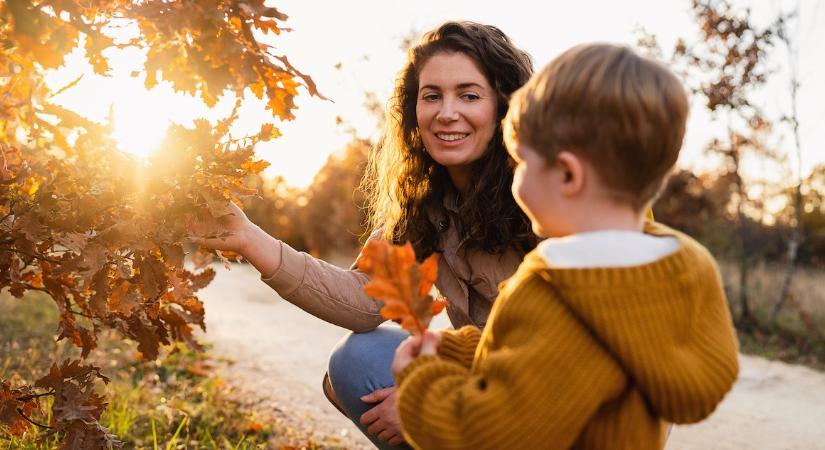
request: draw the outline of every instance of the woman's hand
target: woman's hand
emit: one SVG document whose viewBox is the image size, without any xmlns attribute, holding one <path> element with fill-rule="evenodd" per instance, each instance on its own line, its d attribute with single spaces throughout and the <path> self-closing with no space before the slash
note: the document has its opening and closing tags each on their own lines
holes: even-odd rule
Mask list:
<svg viewBox="0 0 825 450">
<path fill-rule="evenodd" d="M 441 341 L 442 332 L 435 332 L 427 330 L 422 336 L 412 336 L 403 341 L 396 350 L 391 369 L 394 376 L 398 376 L 412 361 L 415 357 L 423 355 L 437 355 L 437 348 Z"/>
<path fill-rule="evenodd" d="M 399 416 L 396 407 L 396 388 L 392 386 L 390 387 L 378 390 L 362 397 L 361 400 L 366 403 L 379 403 L 363 414 L 360 418 L 360 422 L 367 427 L 368 434 L 376 435 L 378 439 L 390 445 L 398 445 L 404 442 Z"/>
<path fill-rule="evenodd" d="M 243 211 L 231 201 L 227 201 L 223 208 L 226 214 L 216 218 L 211 215 L 201 218 L 195 223 L 189 225 L 189 230 L 192 235 L 189 238 L 191 242 L 216 250 L 225 251 L 231 251 L 239 254 L 253 265 L 265 279 L 271 276 L 279 269 L 281 262 L 281 242 L 269 235 L 259 227 L 250 221 Z"/>
<path fill-rule="evenodd" d="M 189 225 L 190 237 L 191 242 L 216 250 L 236 252 L 243 255 L 248 245 L 250 231 L 256 227 L 239 207 L 228 200 L 224 208 L 226 214 L 216 218 L 209 214 L 199 217 L 198 221 Z"/>
<path fill-rule="evenodd" d="M 360 398 L 364 403 L 379 403 L 360 417 L 360 422 L 366 426 L 369 434 L 376 435 L 378 439 L 391 445 L 397 445 L 404 442 L 396 404 L 396 386 L 378 390 Z M 441 340 L 441 332 L 426 331 L 422 336 L 412 336 L 403 341 L 397 349 L 392 365 L 392 373 L 397 376 L 417 355 L 436 355 L 438 346 Z"/>
</svg>

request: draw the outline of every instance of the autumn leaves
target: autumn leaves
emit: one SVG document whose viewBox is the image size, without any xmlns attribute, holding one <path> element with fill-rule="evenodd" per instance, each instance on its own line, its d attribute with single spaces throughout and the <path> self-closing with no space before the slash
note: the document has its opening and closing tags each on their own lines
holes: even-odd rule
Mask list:
<svg viewBox="0 0 825 450">
<path fill-rule="evenodd" d="M 0 288 L 22 298 L 29 291 L 39 291 L 51 297 L 60 313 L 58 337 L 79 346 L 82 360 L 96 347 L 101 330 L 112 329 L 135 342 L 144 359 L 156 358 L 161 345 L 180 340 L 197 349 L 192 329 L 203 326 L 203 307 L 195 293 L 215 276 L 211 268 L 195 273 L 184 267 L 184 244 L 189 233 L 186 224 L 201 214 L 221 215 L 220 206 L 255 193 L 246 185 L 249 177 L 261 173 L 268 163 L 254 159 L 254 144 L 280 136 L 274 123 L 266 123 L 252 136 L 237 136 L 230 132 L 246 90 L 265 102 L 273 120 L 291 120 L 299 85 L 311 95 L 320 96 L 311 78 L 295 69 L 284 55 L 275 54 L 272 40 L 261 39 L 281 33 L 286 16 L 261 0 L 198 2 L 67 1 L 39 2 L 0 0 L 0 146 Z M 83 47 L 92 72 L 105 76 L 109 71 L 106 52 L 135 47 L 147 56 L 140 71 L 147 89 L 166 81 L 176 90 L 198 96 L 210 108 L 225 94 L 233 93 L 238 100 L 230 116 L 216 122 L 196 119 L 192 127 L 173 126 L 166 135 L 165 150 L 139 161 L 117 150 L 111 135 L 112 122 L 100 124 L 53 103 L 56 93 L 73 89 L 80 78 L 59 89 L 51 89 L 44 80 L 46 70 L 62 66 L 68 53 Z M 97 420 L 102 400 L 91 398 L 91 383 L 102 378 L 96 369 L 69 360 L 44 379 L 50 383 L 18 387 L 0 380 L 0 425 L 21 433 L 34 424 L 28 414 L 41 398 L 54 397 L 49 429 L 63 431 L 66 448 L 98 448 L 96 439 L 106 437 Z M 190 253 L 196 270 L 204 269 L 214 257 L 225 258 L 229 255 L 200 248 Z M 94 406 L 95 414 L 63 414 L 67 412 Z M 72 383 L 75 394 L 60 397 Z"/>
<path fill-rule="evenodd" d="M 434 300 L 429 294 L 437 276 L 438 258 L 436 254 L 431 255 L 420 264 L 416 262 L 414 250 L 409 242 L 400 247 L 384 241 L 373 240 L 366 244 L 357 262 L 358 269 L 371 276 L 371 281 L 363 287 L 366 293 L 377 300 L 385 303 L 380 312 L 384 318 L 399 322 L 403 328 L 417 335 L 424 334 L 432 318 L 446 307 L 447 302 L 443 300 Z"/>
</svg>

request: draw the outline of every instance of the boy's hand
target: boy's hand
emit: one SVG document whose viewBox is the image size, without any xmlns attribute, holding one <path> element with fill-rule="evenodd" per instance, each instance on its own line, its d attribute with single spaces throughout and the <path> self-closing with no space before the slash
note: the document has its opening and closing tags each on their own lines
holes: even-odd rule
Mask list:
<svg viewBox="0 0 825 450">
<path fill-rule="evenodd" d="M 421 336 L 410 336 L 401 343 L 396 350 L 391 367 L 393 375 L 396 376 L 411 363 L 413 358 L 419 353 L 422 341 Z"/>
<path fill-rule="evenodd" d="M 441 341 L 441 332 L 433 332 L 428 330 L 421 336 L 411 336 L 401 343 L 397 349 L 391 367 L 394 376 L 396 376 L 408 366 L 415 357 L 422 355 L 436 355 L 438 346 Z"/>
<path fill-rule="evenodd" d="M 441 342 L 442 338 L 442 332 L 438 331 L 434 331 L 426 330 L 423 336 L 423 342 L 418 356 L 425 355 L 437 355 L 437 349 Z"/>
</svg>

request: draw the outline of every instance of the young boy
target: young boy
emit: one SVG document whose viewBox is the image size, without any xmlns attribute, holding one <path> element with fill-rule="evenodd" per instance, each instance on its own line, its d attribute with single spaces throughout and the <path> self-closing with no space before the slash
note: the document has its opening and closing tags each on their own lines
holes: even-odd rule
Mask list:
<svg viewBox="0 0 825 450">
<path fill-rule="evenodd" d="M 710 254 L 689 236 L 645 220 L 646 213 L 673 167 L 682 144 L 689 104 L 680 82 L 666 68 L 621 46 L 597 44 L 574 47 L 554 60 L 513 96 L 503 127 L 508 149 L 517 163 L 512 192 L 532 221 L 535 233 L 547 238 L 526 257 L 514 276 L 505 283 L 484 331 L 469 327 L 408 339 L 398 348 L 392 368 L 399 388 L 398 406 L 407 441 L 415 447 L 429 449 L 662 449 L 668 423 L 692 423 L 708 417 L 732 386 L 738 373 L 737 344 L 716 264 Z"/>
</svg>

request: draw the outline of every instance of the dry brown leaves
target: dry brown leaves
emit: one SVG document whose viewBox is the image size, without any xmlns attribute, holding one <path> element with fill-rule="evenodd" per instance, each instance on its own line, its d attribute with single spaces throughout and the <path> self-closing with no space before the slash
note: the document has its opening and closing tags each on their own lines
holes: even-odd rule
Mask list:
<svg viewBox="0 0 825 450">
<path fill-rule="evenodd" d="M 356 266 L 371 277 L 371 281 L 364 286 L 364 291 L 373 298 L 384 303 L 381 313 L 384 318 L 399 322 L 403 328 L 415 334 L 422 334 L 427 328 L 432 318 L 446 307 L 447 301 L 434 299 L 429 293 L 437 277 L 438 258 L 436 254 L 431 255 L 421 263 L 417 263 L 414 251 L 409 242 L 401 246 L 395 245 L 385 241 L 371 240 L 364 246 Z"/>
</svg>

